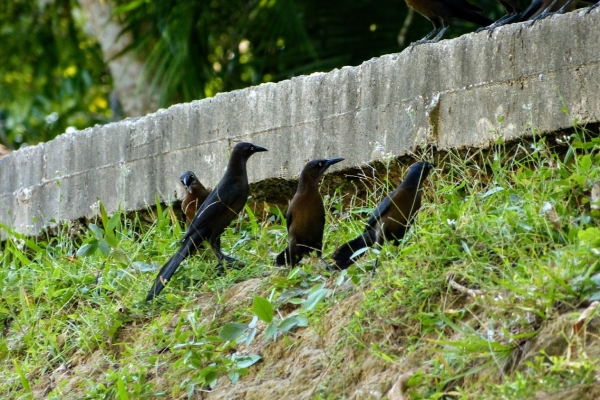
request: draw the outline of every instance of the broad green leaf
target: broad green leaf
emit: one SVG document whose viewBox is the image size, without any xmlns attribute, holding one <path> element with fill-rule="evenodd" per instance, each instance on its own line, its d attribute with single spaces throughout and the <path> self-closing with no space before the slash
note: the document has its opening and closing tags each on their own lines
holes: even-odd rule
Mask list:
<svg viewBox="0 0 600 400">
<path fill-rule="evenodd" d="M 270 323 L 273 319 L 273 307 L 271 303 L 266 298 L 259 296 L 255 296 L 253 300 L 252 310 L 259 318 L 265 322 Z"/>
<path fill-rule="evenodd" d="M 297 320 L 297 326 L 300 327 L 307 327 L 308 325 L 308 318 L 304 315 L 301 314 L 296 316 Z"/>
<path fill-rule="evenodd" d="M 93 223 L 92 222 L 89 226 L 90 229 L 98 239 L 103 239 L 104 233 L 104 231 L 95 224 Z"/>
<path fill-rule="evenodd" d="M 108 223 L 107 230 L 108 231 L 114 232 L 115 229 L 119 224 L 121 216 L 120 213 L 117 212 L 111 217 Z"/>
<path fill-rule="evenodd" d="M 302 309 L 304 311 L 310 311 L 314 310 L 314 309 L 320 301 L 324 299 L 327 294 L 328 290 L 323 288 L 322 288 L 310 293 L 305 303 L 303 304 Z"/>
<path fill-rule="evenodd" d="M 298 317 L 296 316 L 290 316 L 292 317 L 285 318 L 279 325 L 279 330 L 283 332 L 286 332 L 292 329 L 298 325 Z"/>
<path fill-rule="evenodd" d="M 240 337 L 247 329 L 247 325 L 233 322 L 234 323 L 228 323 L 224 325 L 221 329 L 219 333 L 220 338 L 226 341 L 233 341 Z"/>
<path fill-rule="evenodd" d="M 591 302 L 600 300 L 600 291 L 597 291 L 590 296 L 588 300 Z"/>
<path fill-rule="evenodd" d="M 108 232 L 107 230 L 104 236 L 104 239 L 110 246 L 114 248 L 118 247 L 119 243 L 119 240 L 118 240 L 113 232 L 109 230 Z"/>
<path fill-rule="evenodd" d="M 102 240 L 98 242 L 98 247 L 100 251 L 104 256 L 108 256 L 108 255 L 110 251 L 110 247 L 106 241 L 104 240 Z"/>
<path fill-rule="evenodd" d="M 93 240 L 86 244 L 81 247 L 77 252 L 77 256 L 82 257 L 88 256 L 94 254 L 98 247 L 98 241 L 94 238 Z"/>
<path fill-rule="evenodd" d="M 237 384 L 238 383 L 241 376 L 239 372 L 230 372 L 229 371 L 228 376 L 230 380 L 233 384 Z"/>
<path fill-rule="evenodd" d="M 237 367 L 240 368 L 247 368 L 253 365 L 259 361 L 261 360 L 261 356 L 257 355 L 247 355 L 249 356 L 245 356 L 237 357 L 235 361 L 237 362 Z"/>
<path fill-rule="evenodd" d="M 152 272 L 158 270 L 157 266 L 153 265 L 144 262 L 138 261 L 136 261 L 131 264 L 131 267 L 140 272 Z"/>
<path fill-rule="evenodd" d="M 278 331 L 278 330 L 277 326 L 273 323 L 270 323 L 267 327 L 265 331 L 265 338 L 268 340 L 275 337 Z"/>
</svg>

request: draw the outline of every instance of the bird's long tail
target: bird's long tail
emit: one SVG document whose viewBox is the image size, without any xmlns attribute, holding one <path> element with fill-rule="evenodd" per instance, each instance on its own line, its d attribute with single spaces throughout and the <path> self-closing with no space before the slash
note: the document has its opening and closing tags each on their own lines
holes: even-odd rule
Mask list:
<svg viewBox="0 0 600 400">
<path fill-rule="evenodd" d="M 363 248 L 371 247 L 375 240 L 375 232 L 372 230 L 366 230 L 363 234 L 339 247 L 334 253 L 332 257 L 337 268 L 340 269 L 346 269 L 355 262 L 355 259 L 351 258 L 352 255 Z M 354 257 L 356 258 L 360 257 L 364 252 Z"/>
<path fill-rule="evenodd" d="M 283 266 L 292 261 L 286 262 L 286 258 L 289 258 L 289 252 L 287 247 L 276 257 L 276 261 L 275 265 L 279 266 Z"/>
<path fill-rule="evenodd" d="M 153 285 L 149 291 L 145 301 L 149 301 L 153 300 L 155 296 L 159 295 L 167 283 L 173 275 L 183 260 L 190 254 L 193 247 L 193 243 L 189 237 L 180 247 L 177 251 L 160 270 Z"/>
</svg>

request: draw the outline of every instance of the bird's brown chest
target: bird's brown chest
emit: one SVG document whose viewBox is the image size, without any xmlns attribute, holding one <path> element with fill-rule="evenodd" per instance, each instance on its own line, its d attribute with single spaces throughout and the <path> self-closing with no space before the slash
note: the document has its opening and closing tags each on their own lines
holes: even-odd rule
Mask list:
<svg viewBox="0 0 600 400">
<path fill-rule="evenodd" d="M 290 234 L 293 234 L 299 237 L 307 236 L 311 236 L 318 232 L 322 234 L 325 218 L 325 212 L 322 200 L 319 194 L 311 194 L 313 193 L 300 196 L 296 196 L 290 204 L 292 223 L 290 227 Z"/>
<path fill-rule="evenodd" d="M 436 19 L 437 17 L 445 6 L 439 2 L 434 0 L 406 0 L 407 5 L 422 15 L 429 19 Z"/>
</svg>

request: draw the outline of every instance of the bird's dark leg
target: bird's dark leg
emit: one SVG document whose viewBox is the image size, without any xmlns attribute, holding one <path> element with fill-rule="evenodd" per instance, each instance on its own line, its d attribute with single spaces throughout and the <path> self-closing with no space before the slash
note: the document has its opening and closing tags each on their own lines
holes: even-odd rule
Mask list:
<svg viewBox="0 0 600 400">
<path fill-rule="evenodd" d="M 239 260 L 235 258 L 222 253 L 221 251 L 221 255 L 222 254 L 224 260 L 229 264 L 239 262 Z M 216 240 L 218 240 L 218 245 L 220 250 L 221 243 L 220 238 L 220 237 Z"/>
<path fill-rule="evenodd" d="M 561 14 L 565 12 L 568 7 L 574 0 L 569 0 L 555 13 L 560 14 Z"/>
<path fill-rule="evenodd" d="M 589 7 L 586 13 L 587 14 L 588 14 L 593 10 L 600 6 L 600 1 L 597 2 L 597 3 Z"/>
<path fill-rule="evenodd" d="M 415 46 L 422 44 L 429 43 L 434 43 L 440 40 L 441 36 L 444 34 L 448 27 L 443 27 L 441 28 L 436 28 L 429 33 L 423 38 L 419 40 L 414 42 L 410 45 L 411 51 L 413 50 Z M 430 40 L 430 39 L 433 35 L 437 34 L 434 39 Z"/>
<path fill-rule="evenodd" d="M 301 258 L 301 252 L 299 252 L 298 246 L 295 238 L 291 238 L 291 239 L 286 250 L 286 264 L 291 265 L 289 266 L 293 267 L 298 263 Z"/>
<path fill-rule="evenodd" d="M 496 21 L 492 24 L 486 27 L 482 27 L 477 29 L 476 32 L 486 31 L 490 31 L 490 34 L 498 27 L 506 25 L 510 23 L 516 18 L 520 15 L 516 13 L 512 13 L 514 14 L 507 14 L 502 17 Z"/>
<path fill-rule="evenodd" d="M 222 267 L 223 267 L 223 261 L 225 261 L 225 264 L 229 264 L 233 263 L 238 262 L 238 260 L 232 257 L 226 255 L 222 253 L 221 248 L 221 246 L 220 235 L 215 238 L 211 238 L 210 243 L 213 250 L 218 259 L 218 265 Z"/>
<path fill-rule="evenodd" d="M 434 38 L 429 42 L 434 43 L 438 42 L 447 30 L 449 26 L 444 26 L 441 31 L 437 34 L 435 38 Z"/>
<path fill-rule="evenodd" d="M 543 10 L 544 11 L 532 20 L 529 26 L 533 26 L 538 20 L 544 19 L 555 14 L 554 12 L 551 12 L 551 10 L 555 5 L 558 1 L 559 0 L 553 0 L 553 2 L 547 7 Z M 567 2 L 569 3 L 573 0 L 571 0 Z"/>
</svg>

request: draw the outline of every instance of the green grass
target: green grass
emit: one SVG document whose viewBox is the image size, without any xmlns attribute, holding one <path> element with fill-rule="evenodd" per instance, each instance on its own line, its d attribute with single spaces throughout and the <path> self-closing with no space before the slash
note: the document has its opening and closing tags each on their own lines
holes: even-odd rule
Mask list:
<svg viewBox="0 0 600 400">
<path fill-rule="evenodd" d="M 56 236 L 34 241 L 11 231 L 0 252 L 0 321 L 4 327 L 0 342 L 0 392 L 11 398 L 140 398 L 192 396 L 228 381 L 241 385 L 267 363 L 261 355 L 266 346 L 282 343 L 287 348 L 302 347 L 302 336 L 293 334 L 309 328 L 324 336 L 331 309 L 355 293 L 364 292 L 364 298 L 348 317 L 334 348 L 327 349 L 331 357 L 328 373 L 314 393 L 314 398 L 341 398 L 350 394 L 336 389 L 349 349 L 374 356 L 390 366 L 418 365 L 420 370 L 409 383 L 412 398 L 526 398 L 542 390 L 551 391 L 593 381 L 600 371 L 591 349 L 596 349 L 594 313 L 585 322 L 591 336 L 571 335 L 568 328 L 556 334 L 567 344 L 526 353 L 552 322 L 573 312 L 573 322 L 590 301 L 600 298 L 600 211 L 590 208 L 590 189 L 600 179 L 599 138 L 577 129 L 566 145 L 551 149 L 544 138 L 509 146 L 500 144 L 472 154 L 447 153 L 438 156 L 438 168 L 428 181 L 422 212 L 399 248 L 388 244 L 372 250 L 347 272 L 330 274 L 315 257 L 293 270 L 273 267 L 274 256 L 285 247 L 286 237 L 281 210 L 269 206 L 267 218 L 257 218 L 251 206 L 223 237 L 223 249 L 245 262 L 246 267 L 218 273 L 214 256 L 209 249 L 185 261 L 157 301 L 148 305 L 143 301 L 157 270 L 176 249 L 182 231 L 171 209 L 157 205 L 152 225 L 138 217 L 127 220 L 122 212 L 110 217 L 102 210 L 97 222 L 75 236 L 67 223 Z M 385 172 L 363 180 L 368 193 L 366 198 L 351 197 L 339 189 L 324 197 L 329 210 L 325 232 L 325 260 L 338 245 L 360 233 L 365 216 L 397 182 L 388 182 L 388 172 L 396 167 L 392 160 Z M 60 372 L 85 367 L 86 374 L 77 380 L 61 378 Z M 479 294 L 472 296 L 449 286 L 449 279 Z M 561 222 L 541 211 L 549 202 Z M 373 278 L 370 273 L 376 257 L 380 265 Z M 231 288 L 245 291 L 237 298 Z"/>
</svg>

